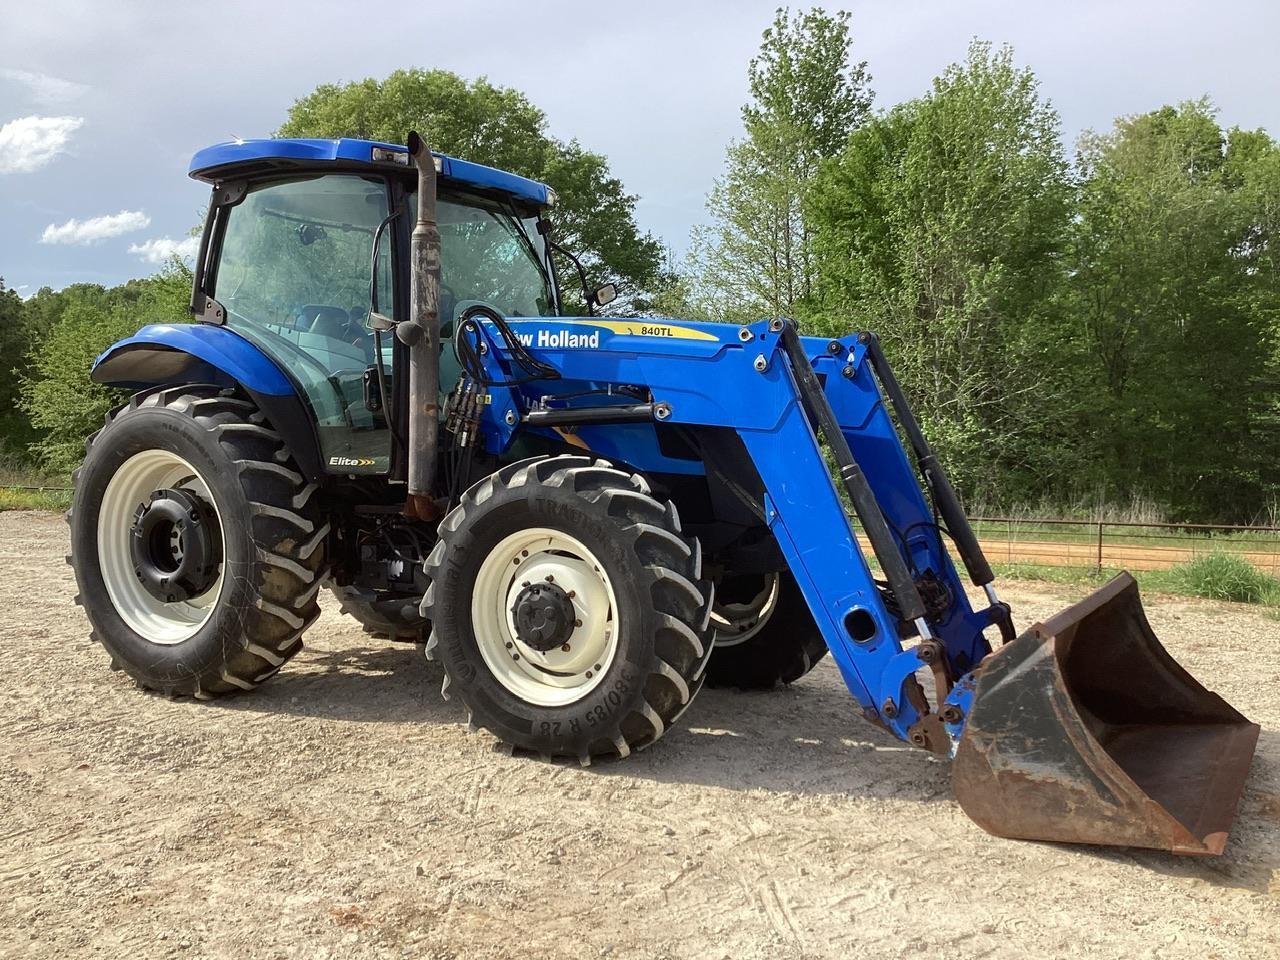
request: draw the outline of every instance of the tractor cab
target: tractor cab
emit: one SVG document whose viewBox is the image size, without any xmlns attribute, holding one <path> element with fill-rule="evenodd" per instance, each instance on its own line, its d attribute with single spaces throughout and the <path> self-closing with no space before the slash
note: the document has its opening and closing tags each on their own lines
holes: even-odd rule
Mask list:
<svg viewBox="0 0 1280 960">
<path fill-rule="evenodd" d="M 221 322 L 273 359 L 311 409 L 325 466 L 343 473 L 387 473 L 393 449 L 385 408 L 403 387 L 404 350 L 377 320 L 402 321 L 408 313 L 409 238 L 416 202 L 416 182 L 405 147 L 354 140 L 251 140 L 215 145 L 194 155 L 190 175 L 215 186 L 195 278 L 192 310 L 204 319 Z M 442 338 L 447 340 L 460 310 L 481 302 L 507 316 L 538 317 L 559 315 L 560 301 L 543 214 L 555 201 L 555 193 L 540 183 L 480 165 L 437 155 L 437 220 L 440 237 L 440 317 Z M 441 355 L 441 388 L 447 393 L 458 373 L 448 342 Z"/>
</svg>

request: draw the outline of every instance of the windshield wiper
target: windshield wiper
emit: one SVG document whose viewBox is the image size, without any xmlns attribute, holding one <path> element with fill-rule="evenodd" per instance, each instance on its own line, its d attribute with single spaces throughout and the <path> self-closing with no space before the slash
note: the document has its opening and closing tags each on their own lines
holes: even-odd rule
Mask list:
<svg viewBox="0 0 1280 960">
<path fill-rule="evenodd" d="M 553 286 L 552 281 L 547 269 L 542 260 L 538 255 L 536 249 L 531 240 L 519 224 L 519 219 L 514 210 L 511 210 L 508 215 L 510 219 L 501 221 L 508 231 L 514 234 L 523 247 L 537 268 L 549 291 Z"/>
</svg>

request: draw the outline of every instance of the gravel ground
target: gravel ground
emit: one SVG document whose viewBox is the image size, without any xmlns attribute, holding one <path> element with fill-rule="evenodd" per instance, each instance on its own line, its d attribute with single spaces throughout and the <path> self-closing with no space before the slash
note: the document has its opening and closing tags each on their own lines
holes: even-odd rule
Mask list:
<svg viewBox="0 0 1280 960">
<path fill-rule="evenodd" d="M 440 670 L 411 648 L 374 642 L 329 604 L 298 659 L 256 693 L 212 703 L 167 700 L 136 690 L 89 641 L 65 555 L 66 527 L 52 514 L 9 512 L 0 523 L 0 957 L 799 958 L 917 956 L 998 957 L 1280 957 L 1280 663 L 1276 622 L 1248 607 L 1161 597 L 1148 604 L 1153 625 L 1177 658 L 1265 729 L 1227 853 L 1216 859 L 997 840 L 974 827 L 953 803 L 946 765 L 867 726 L 829 662 L 789 689 L 759 695 L 707 690 L 659 745 L 624 762 L 580 767 L 502 756 L 486 735 L 469 735 L 460 708 L 439 699 Z M 1068 588 L 1009 583 L 1003 591 L 1024 626 L 1080 596 Z"/>
</svg>

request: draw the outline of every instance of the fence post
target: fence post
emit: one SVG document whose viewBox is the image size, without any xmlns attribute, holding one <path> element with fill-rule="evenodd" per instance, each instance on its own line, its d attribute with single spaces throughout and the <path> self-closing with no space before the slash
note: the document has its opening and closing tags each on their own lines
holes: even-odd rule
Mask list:
<svg viewBox="0 0 1280 960">
<path fill-rule="evenodd" d="M 1103 537 L 1104 525 L 1103 521 L 1098 521 L 1097 549 L 1097 570 L 1100 576 L 1103 568 Z"/>
</svg>

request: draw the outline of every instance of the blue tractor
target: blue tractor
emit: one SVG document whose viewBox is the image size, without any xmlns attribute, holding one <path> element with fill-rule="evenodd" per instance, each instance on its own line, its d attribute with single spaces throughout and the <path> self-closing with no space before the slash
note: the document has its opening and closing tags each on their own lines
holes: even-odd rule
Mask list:
<svg viewBox="0 0 1280 960">
<path fill-rule="evenodd" d="M 413 134 L 406 147 L 358 140 L 255 140 L 219 144 L 196 153 L 190 175 L 213 186 L 195 270 L 190 324 L 149 326 L 104 352 L 92 370 L 95 381 L 137 391 L 89 441 L 70 516 L 79 601 L 113 664 L 150 690 L 204 699 L 256 688 L 299 651 L 325 588 L 369 631 L 418 644 L 444 669 L 443 692 L 506 745 L 546 757 L 624 757 L 656 742 L 707 684 L 761 689 L 797 680 L 829 652 L 865 718 L 901 740 L 952 759 L 958 801 L 982 827 L 1001 836 L 1155 847 L 1183 853 L 1222 852 L 1259 730 L 1191 677 L 1162 649 L 1146 622 L 1133 579 L 1123 574 L 1082 602 L 1019 633 L 939 460 L 924 437 L 874 333 L 806 338 L 785 318 L 737 326 L 597 314 L 617 295 L 611 284 L 595 288 L 550 231 L 556 196 L 545 184 L 432 152 Z M 584 300 L 569 309 L 553 252 L 561 250 Z M 955 551 L 980 602 L 975 606 L 950 556 Z"/>
</svg>

